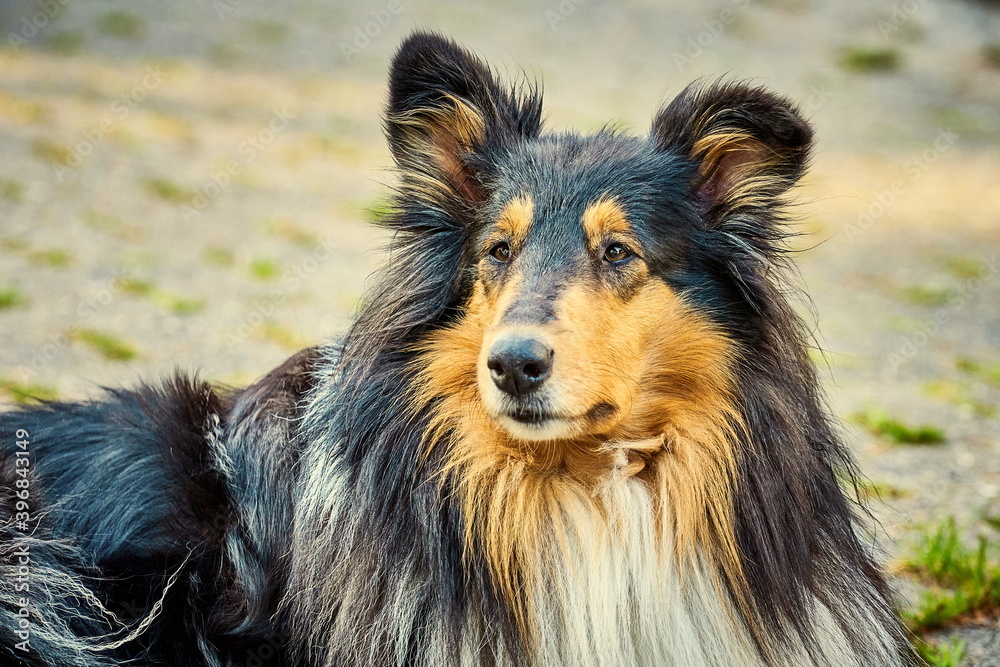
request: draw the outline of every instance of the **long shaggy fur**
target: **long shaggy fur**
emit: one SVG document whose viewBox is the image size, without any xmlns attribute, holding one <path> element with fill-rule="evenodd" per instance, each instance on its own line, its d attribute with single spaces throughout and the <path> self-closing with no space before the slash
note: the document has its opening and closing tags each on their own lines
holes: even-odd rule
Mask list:
<svg viewBox="0 0 1000 667">
<path fill-rule="evenodd" d="M 0 657 L 4 664 L 98 666 L 135 664 L 465 667 L 910 665 L 917 663 L 841 485 L 853 477 L 853 463 L 822 400 L 804 329 L 786 294 L 784 195 L 806 169 L 812 132 L 790 101 L 736 81 L 693 85 L 657 114 L 648 139 L 604 131 L 592 136 L 541 133 L 541 94 L 531 86 L 508 88 L 480 60 L 444 37 L 419 32 L 402 45 L 392 65 L 385 133 L 401 174 L 387 264 L 344 339 L 300 353 L 250 387 L 232 391 L 184 376 L 78 403 L 52 403 L 0 413 L 5 448 L 20 430 L 31 435 L 31 525 L 16 525 L 16 457 L 5 449 L 0 483 Z M 549 418 L 542 398 L 506 414 L 522 397 L 497 394 L 484 364 L 493 342 L 512 330 L 553 340 L 557 373 L 546 382 L 547 396 L 577 418 Z M 627 260 L 613 266 L 600 257 L 612 243 L 628 245 Z M 16 631 L 27 626 L 30 651 Z"/>
</svg>

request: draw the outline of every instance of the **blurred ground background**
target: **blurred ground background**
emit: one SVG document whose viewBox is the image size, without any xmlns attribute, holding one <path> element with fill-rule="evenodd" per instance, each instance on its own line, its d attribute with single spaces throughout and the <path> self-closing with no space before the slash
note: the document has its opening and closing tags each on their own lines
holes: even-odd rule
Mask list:
<svg viewBox="0 0 1000 667">
<path fill-rule="evenodd" d="M 1000 3 L 967 1 L 757 0 L 698 1 L 507 0 L 491 3 L 366 0 L 359 2 L 213 0 L 199 3 L 3 0 L 0 17 L 0 399 L 11 403 L 31 396 L 77 398 L 180 368 L 235 385 L 254 379 L 298 348 L 342 331 L 361 296 L 365 278 L 380 260 L 378 235 L 365 221 L 377 212 L 392 176 L 380 126 L 387 62 L 402 37 L 415 27 L 435 27 L 470 45 L 504 71 L 545 82 L 549 128 L 596 129 L 613 118 L 643 134 L 655 109 L 696 77 L 748 76 L 798 100 L 819 131 L 815 166 L 800 192 L 800 265 L 824 353 L 831 399 L 859 456 L 874 517 L 871 530 L 897 577 L 913 627 L 940 645 L 938 664 L 1000 665 L 1000 428 Z"/>
</svg>

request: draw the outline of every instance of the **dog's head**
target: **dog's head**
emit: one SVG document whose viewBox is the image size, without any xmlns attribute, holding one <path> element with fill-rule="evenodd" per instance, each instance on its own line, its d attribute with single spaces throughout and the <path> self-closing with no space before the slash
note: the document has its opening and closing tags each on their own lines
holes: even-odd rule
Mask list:
<svg viewBox="0 0 1000 667">
<path fill-rule="evenodd" d="M 733 387 L 734 359 L 754 333 L 754 320 L 761 316 L 754 285 L 767 280 L 766 255 L 773 252 L 781 196 L 803 172 L 811 138 L 809 127 L 788 101 L 760 89 L 732 82 L 688 88 L 656 116 L 649 138 L 636 138 L 607 129 L 591 136 L 540 133 L 540 100 L 535 92 L 505 89 L 481 61 L 445 38 L 420 33 L 403 44 L 393 64 L 387 126 L 391 149 L 402 174 L 401 201 L 410 226 L 454 225 L 463 229 L 445 325 L 431 333 L 424 346 L 420 390 L 478 418 L 524 450 L 531 442 L 642 441 L 698 421 L 689 417 L 717 410 Z"/>
</svg>

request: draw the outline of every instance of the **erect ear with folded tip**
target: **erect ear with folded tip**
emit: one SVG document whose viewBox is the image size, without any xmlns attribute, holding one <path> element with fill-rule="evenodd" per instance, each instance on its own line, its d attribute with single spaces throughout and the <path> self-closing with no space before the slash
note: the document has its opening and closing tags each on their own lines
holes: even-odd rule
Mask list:
<svg viewBox="0 0 1000 667">
<path fill-rule="evenodd" d="M 516 140 L 537 135 L 540 125 L 540 98 L 532 88 L 522 97 L 500 85 L 485 63 L 453 41 L 436 34 L 417 32 L 404 41 L 394 59 L 390 73 L 390 92 L 386 118 L 386 131 L 393 156 L 402 173 L 404 189 L 424 201 L 448 209 L 467 209 L 485 198 L 487 176 L 483 173 L 490 150 Z"/>
<path fill-rule="evenodd" d="M 697 169 L 692 185 L 710 220 L 717 220 L 738 209 L 776 205 L 778 198 L 799 179 L 806 167 L 812 140 L 812 130 L 790 101 L 761 88 L 739 83 L 718 83 L 707 87 L 689 86 L 658 114 L 653 124 L 653 139 L 662 149 L 681 153 L 694 161 Z"/>
</svg>

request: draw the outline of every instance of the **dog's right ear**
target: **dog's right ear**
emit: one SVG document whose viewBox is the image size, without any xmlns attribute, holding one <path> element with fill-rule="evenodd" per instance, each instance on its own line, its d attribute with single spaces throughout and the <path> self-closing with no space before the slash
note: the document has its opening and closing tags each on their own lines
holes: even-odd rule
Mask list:
<svg viewBox="0 0 1000 667">
<path fill-rule="evenodd" d="M 404 191 L 432 205 L 454 213 L 472 209 L 486 197 L 488 160 L 489 152 L 516 140 L 536 136 L 540 130 L 541 98 L 533 87 L 522 96 L 500 85 L 486 64 L 451 40 L 436 34 L 418 32 L 409 37 L 400 47 L 391 66 L 389 102 L 386 117 L 386 130 L 392 155 L 401 171 Z"/>
</svg>

